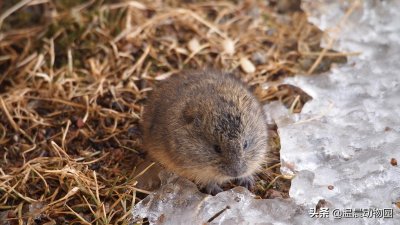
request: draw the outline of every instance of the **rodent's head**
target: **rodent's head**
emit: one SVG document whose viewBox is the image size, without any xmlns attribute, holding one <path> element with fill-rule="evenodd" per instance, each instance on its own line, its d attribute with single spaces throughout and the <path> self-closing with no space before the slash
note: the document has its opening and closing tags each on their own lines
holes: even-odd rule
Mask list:
<svg viewBox="0 0 400 225">
<path fill-rule="evenodd" d="M 203 100 L 186 104 L 182 114 L 184 126 L 180 143 L 185 150 L 180 152 L 185 155 L 181 158 L 192 159 L 187 164 L 197 171 L 197 180 L 203 180 L 211 179 L 217 175 L 216 179 L 223 180 L 248 176 L 256 171 L 264 160 L 267 147 L 267 129 L 262 110 L 258 102 L 249 94 L 246 95 L 226 97 L 218 96 L 212 101 Z"/>
</svg>

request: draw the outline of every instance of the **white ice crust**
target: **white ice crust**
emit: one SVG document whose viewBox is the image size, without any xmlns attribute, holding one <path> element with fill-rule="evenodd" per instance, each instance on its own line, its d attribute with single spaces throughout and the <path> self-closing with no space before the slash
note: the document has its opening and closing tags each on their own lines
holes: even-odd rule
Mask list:
<svg viewBox="0 0 400 225">
<path fill-rule="evenodd" d="M 371 0 L 359 1 L 359 5 L 347 19 L 343 21 L 346 12 L 353 7 L 356 1 L 320 0 L 305 0 L 302 6 L 308 13 L 311 22 L 324 30 L 332 31 L 338 40 L 333 47 L 340 52 L 361 52 L 358 56 L 349 57 L 349 63 L 335 68 L 325 74 L 312 76 L 297 76 L 286 79 L 285 83 L 293 84 L 301 88 L 313 97 L 304 107 L 300 114 L 290 115 L 285 108 L 276 102 L 266 105 L 266 112 L 277 122 L 281 143 L 281 159 L 284 173 L 295 175 L 290 191 L 290 199 L 269 199 L 263 200 L 255 199 L 250 192 L 242 188 L 238 188 L 221 193 L 214 197 L 200 193 L 191 182 L 173 175 L 169 176 L 164 175 L 162 188 L 139 203 L 133 211 L 134 218 L 148 218 L 151 224 L 372 224 L 400 224 L 400 210 L 393 204 L 400 201 L 400 167 L 391 165 L 390 160 L 394 158 L 400 160 L 400 0 L 385 1 Z M 393 218 L 350 218 L 334 219 L 331 212 L 336 208 L 341 210 L 360 208 L 393 209 Z M 310 218 L 309 209 L 315 207 L 321 198 L 326 201 L 330 211 L 329 218 Z M 221 214 L 208 223 L 211 218 L 224 209 Z M 342 24 L 339 29 L 334 29 L 338 24 Z"/>
</svg>

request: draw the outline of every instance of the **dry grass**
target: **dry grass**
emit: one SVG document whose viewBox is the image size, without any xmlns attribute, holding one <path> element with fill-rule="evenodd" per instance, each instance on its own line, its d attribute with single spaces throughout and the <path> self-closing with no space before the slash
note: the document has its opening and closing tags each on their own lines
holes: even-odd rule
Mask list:
<svg viewBox="0 0 400 225">
<path fill-rule="evenodd" d="M 318 29 L 308 23 L 304 14 L 300 12 L 278 15 L 274 7 L 268 5 L 266 1 L 220 1 L 216 3 L 191 1 L 111 1 L 23 0 L 19 2 L 0 1 L 0 224 L 114 224 L 127 224 L 127 218 L 134 204 L 146 195 L 146 191 L 135 188 L 137 180 L 135 166 L 140 162 L 140 133 L 138 125 L 146 95 L 156 80 L 162 80 L 186 68 L 215 67 L 234 72 L 250 85 L 263 102 L 280 100 L 294 112 L 300 112 L 303 104 L 312 98 L 296 87 L 281 84 L 280 78 L 309 71 L 317 73 L 328 69 L 333 62 L 345 62 L 343 54 L 325 52 L 325 57 L 319 57 L 322 50 L 319 45 L 322 34 Z M 275 190 L 285 197 L 291 183 L 279 174 L 279 166 L 276 164 L 263 173 L 255 191 L 260 197 L 272 197 L 270 190 Z M 279 140 L 274 127 L 271 132 L 275 135 L 272 141 L 276 154 L 276 163 L 279 161 Z M 261 84 L 269 84 L 269 89 L 262 89 Z"/>
</svg>

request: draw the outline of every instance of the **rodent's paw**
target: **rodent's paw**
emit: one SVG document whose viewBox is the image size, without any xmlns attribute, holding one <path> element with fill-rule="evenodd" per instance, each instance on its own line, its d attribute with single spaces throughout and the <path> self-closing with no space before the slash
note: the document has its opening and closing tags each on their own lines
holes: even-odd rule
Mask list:
<svg viewBox="0 0 400 225">
<path fill-rule="evenodd" d="M 215 195 L 223 191 L 223 190 L 218 184 L 214 183 L 211 183 L 207 184 L 204 188 L 205 192 L 212 195 Z"/>
<path fill-rule="evenodd" d="M 255 184 L 255 180 L 253 176 L 247 176 L 249 177 L 238 178 L 237 177 L 234 181 L 235 184 L 246 188 L 250 190 L 250 192 L 253 188 Z"/>
</svg>

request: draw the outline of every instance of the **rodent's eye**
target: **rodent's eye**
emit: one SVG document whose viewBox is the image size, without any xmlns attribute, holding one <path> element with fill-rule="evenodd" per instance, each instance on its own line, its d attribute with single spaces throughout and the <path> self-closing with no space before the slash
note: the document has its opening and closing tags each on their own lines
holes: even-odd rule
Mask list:
<svg viewBox="0 0 400 225">
<path fill-rule="evenodd" d="M 243 144 L 243 148 L 244 150 L 248 148 L 248 142 L 246 139 Z"/>
<path fill-rule="evenodd" d="M 220 153 L 221 153 L 221 149 L 219 145 L 214 145 L 213 147 L 215 152 Z"/>
</svg>

